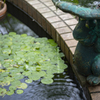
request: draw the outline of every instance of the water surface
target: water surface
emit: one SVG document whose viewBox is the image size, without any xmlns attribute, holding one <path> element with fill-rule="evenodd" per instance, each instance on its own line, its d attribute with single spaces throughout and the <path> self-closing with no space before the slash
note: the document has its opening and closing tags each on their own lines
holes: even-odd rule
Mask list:
<svg viewBox="0 0 100 100">
<path fill-rule="evenodd" d="M 52 84 L 48 85 L 43 84 L 39 81 L 41 80 L 35 81 L 31 82 L 33 83 L 28 84 L 28 88 L 24 90 L 24 93 L 22 94 L 16 94 L 16 91 L 12 96 L 8 96 L 2 97 L 4 98 L 0 97 L 0 100 L 86 100 L 85 96 L 83 92 L 82 88 L 77 80 L 75 76 L 69 66 L 69 69 L 65 69 L 65 71 L 63 73 L 59 74 L 55 74 L 53 80 L 55 81 Z M 26 33 L 29 35 L 36 37 L 39 37 L 36 34 L 25 25 L 21 22 L 9 14 L 8 15 L 1 23 L 0 21 L 0 34 L 6 34 L 11 31 L 14 31 L 19 34 Z M 23 79 L 20 81 L 25 82 L 25 80 Z M 6 87 L 7 89 L 9 88 L 7 87 Z"/>
</svg>

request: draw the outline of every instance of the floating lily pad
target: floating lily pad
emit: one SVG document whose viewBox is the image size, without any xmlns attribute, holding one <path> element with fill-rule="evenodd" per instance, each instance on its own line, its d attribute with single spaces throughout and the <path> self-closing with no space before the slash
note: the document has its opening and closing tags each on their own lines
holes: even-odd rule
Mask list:
<svg viewBox="0 0 100 100">
<path fill-rule="evenodd" d="M 41 74 L 32 73 L 29 77 L 28 75 L 29 79 L 31 79 L 35 81 L 40 79 L 41 75 Z"/>
<path fill-rule="evenodd" d="M 57 44 L 53 41 L 55 40 L 49 39 L 48 42 L 53 46 L 57 46 Z"/>
<path fill-rule="evenodd" d="M 46 72 L 45 71 L 41 71 L 38 73 L 42 76 L 41 77 L 46 75 Z"/>
<path fill-rule="evenodd" d="M 32 79 L 28 79 L 24 81 L 27 83 L 32 83 Z"/>
<path fill-rule="evenodd" d="M 38 72 L 42 70 L 41 69 L 40 67 L 36 67 L 36 71 Z"/>
<path fill-rule="evenodd" d="M 26 89 L 27 88 L 27 84 L 26 83 L 22 83 L 17 87 L 19 88 Z"/>
<path fill-rule="evenodd" d="M 27 36 L 27 34 L 18 35 L 14 32 L 10 32 L 9 35 L 0 35 L 0 86 L 6 86 L 10 85 L 9 88 L 9 92 L 8 90 L 7 95 L 12 95 L 17 88 L 25 89 L 27 88 L 27 84 L 26 83 L 30 83 L 33 81 L 39 80 L 40 78 L 44 78 L 40 81 L 44 84 L 50 84 L 53 82 L 52 78 L 54 77 L 53 73 L 62 73 L 67 66 L 65 65 L 63 60 L 60 58 L 64 56 L 64 54 L 63 53 L 59 53 L 60 50 L 56 43 L 55 44 L 54 40 L 45 38 L 36 38 L 29 36 Z M 21 83 L 20 80 L 21 79 L 25 78 L 30 78 L 24 81 L 27 82 L 25 83 Z M 23 91 L 21 90 L 17 90 L 18 94 L 23 93 Z M 5 95 L 5 94 L 6 93 L 2 94 Z"/>
<path fill-rule="evenodd" d="M 49 84 L 53 83 L 53 79 L 49 78 L 45 78 L 41 79 L 41 82 L 44 84 Z"/>
<path fill-rule="evenodd" d="M 12 86 L 12 84 L 9 88 L 9 90 L 16 90 L 17 89 L 16 86 Z"/>
<path fill-rule="evenodd" d="M 21 82 L 18 80 L 13 80 L 15 81 L 11 82 L 11 85 L 16 87 L 19 86 L 20 86 Z"/>
<path fill-rule="evenodd" d="M 31 71 L 24 71 L 22 74 L 25 76 L 30 76 L 31 75 Z"/>
<path fill-rule="evenodd" d="M 5 54 L 11 54 L 11 50 L 8 48 L 6 49 L 4 49 L 3 52 Z"/>
<path fill-rule="evenodd" d="M 15 80 L 19 80 L 24 78 L 24 76 L 22 75 L 23 74 L 17 73 L 15 77 L 14 76 Z"/>
<path fill-rule="evenodd" d="M 48 73 L 43 77 L 48 78 L 53 78 L 55 76 L 52 74 Z"/>
<path fill-rule="evenodd" d="M 0 83 L 0 84 L 3 88 L 3 86 L 7 86 L 11 84 L 10 83 L 9 81 L 5 82 L 7 81 L 3 82 L 5 81 L 1 82 Z"/>
<path fill-rule="evenodd" d="M 64 69 L 57 69 L 56 73 L 63 73 L 64 71 Z"/>
<path fill-rule="evenodd" d="M 14 93 L 14 91 L 12 90 L 9 91 L 8 90 L 6 94 L 9 95 L 13 95 Z"/>
<path fill-rule="evenodd" d="M 28 35 L 26 34 L 21 34 L 22 37 L 26 37 Z"/>
<path fill-rule="evenodd" d="M 16 33 L 14 32 L 10 32 L 9 35 L 16 35 Z"/>
<path fill-rule="evenodd" d="M 0 96 L 5 96 L 7 91 L 6 90 L 5 88 L 0 88 Z"/>
<path fill-rule="evenodd" d="M 16 93 L 18 94 L 22 94 L 23 92 L 23 90 L 17 90 Z"/>
</svg>

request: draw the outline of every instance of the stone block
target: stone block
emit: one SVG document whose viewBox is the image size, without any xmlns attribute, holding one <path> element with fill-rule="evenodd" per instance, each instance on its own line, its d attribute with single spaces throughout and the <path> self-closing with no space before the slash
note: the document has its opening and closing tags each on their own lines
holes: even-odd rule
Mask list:
<svg viewBox="0 0 100 100">
<path fill-rule="evenodd" d="M 72 33 L 63 33 L 65 34 L 61 34 L 61 36 L 63 39 L 63 40 L 67 41 L 68 40 L 72 40 L 73 38 L 73 37 Z"/>
</svg>

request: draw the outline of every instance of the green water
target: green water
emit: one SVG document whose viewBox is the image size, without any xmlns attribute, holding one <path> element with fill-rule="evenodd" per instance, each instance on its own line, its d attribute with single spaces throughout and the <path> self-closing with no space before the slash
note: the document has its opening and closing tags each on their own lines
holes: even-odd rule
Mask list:
<svg viewBox="0 0 100 100">
<path fill-rule="evenodd" d="M 80 6 L 89 7 L 93 7 L 93 8 L 97 6 L 99 3 L 100 5 L 100 1 L 98 0 L 59 0 L 61 1 L 65 1 L 69 2 L 80 5 Z"/>
</svg>

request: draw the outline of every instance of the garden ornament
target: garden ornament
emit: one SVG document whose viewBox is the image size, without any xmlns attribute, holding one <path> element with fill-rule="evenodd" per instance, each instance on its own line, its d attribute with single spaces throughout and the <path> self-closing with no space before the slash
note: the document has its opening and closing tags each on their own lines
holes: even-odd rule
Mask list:
<svg viewBox="0 0 100 100">
<path fill-rule="evenodd" d="M 57 0 L 52 0 L 56 7 L 60 8 L 62 11 L 71 13 L 72 14 L 79 16 L 79 21 L 74 30 L 73 33 L 74 38 L 79 41 L 78 43 L 74 54 L 75 64 L 79 73 L 84 76 L 86 76 L 88 82 L 92 85 L 96 85 L 100 83 L 100 4 L 94 8 L 86 7 L 81 6 L 73 4 L 73 3 Z"/>
</svg>

